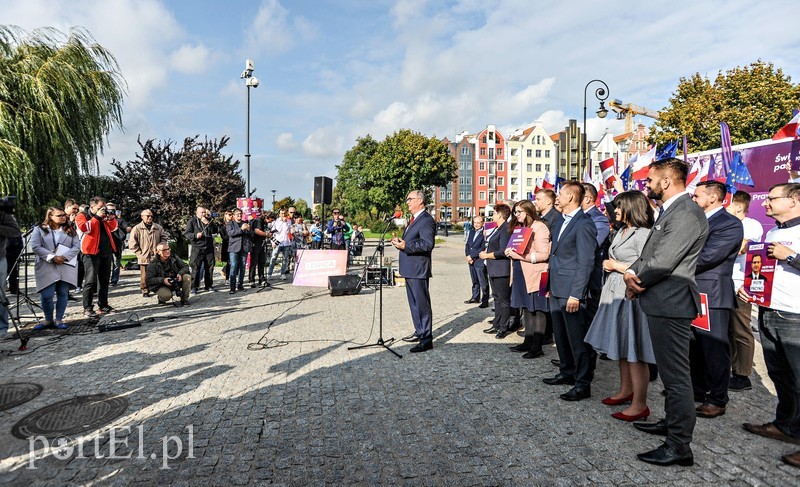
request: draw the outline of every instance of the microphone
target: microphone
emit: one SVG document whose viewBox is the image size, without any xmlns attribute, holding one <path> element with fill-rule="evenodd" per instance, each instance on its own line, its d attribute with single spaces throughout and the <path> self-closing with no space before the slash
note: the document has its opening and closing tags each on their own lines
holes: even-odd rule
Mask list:
<svg viewBox="0 0 800 487">
<path fill-rule="evenodd" d="M 402 212 L 401 211 L 397 211 L 392 214 L 388 215 L 387 214 L 386 221 L 389 221 L 394 219 L 401 218 L 402 214 Z"/>
</svg>

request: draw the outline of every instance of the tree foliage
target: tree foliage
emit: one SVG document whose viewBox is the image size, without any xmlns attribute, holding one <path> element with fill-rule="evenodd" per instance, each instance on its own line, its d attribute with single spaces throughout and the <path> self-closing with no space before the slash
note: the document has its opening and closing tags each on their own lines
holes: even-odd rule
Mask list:
<svg viewBox="0 0 800 487">
<path fill-rule="evenodd" d="M 697 73 L 688 78 L 680 78 L 678 86 L 669 101 L 669 105 L 661 110 L 660 117 L 651 131 L 651 140 L 660 144 L 686 135 L 690 152 L 720 147 L 720 121 L 729 124 L 732 143 L 737 144 L 771 138 L 791 117 L 792 109 L 800 106 L 800 85 L 791 83 L 791 78 L 773 65 L 759 60 L 747 66 L 731 69 L 724 73 L 720 71 L 713 82 Z"/>
<path fill-rule="evenodd" d="M 236 198 L 244 194 L 244 182 L 239 169 L 239 161 L 222 153 L 230 138 L 224 136 L 218 140 L 205 138 L 201 140 L 196 136 L 184 140 L 183 146 L 176 150 L 172 141 L 163 142 L 152 140 L 138 141 L 142 153 L 136 153 L 135 159 L 127 162 L 113 161 L 114 175 L 119 182 L 116 202 L 122 206 L 132 223 L 138 221 L 138 214 L 145 209 L 151 209 L 155 215 L 154 220 L 163 226 L 178 243 L 177 248 L 183 251 L 185 246 L 182 234 L 187 221 L 193 216 L 196 207 L 203 206 L 214 211 L 222 211 L 236 207 Z"/>
<path fill-rule="evenodd" d="M 28 210 L 38 209 L 52 198 L 78 186 L 80 175 L 97 171 L 97 155 L 102 153 L 104 137 L 115 127 L 121 128 L 122 104 L 125 85 L 114 56 L 97 43 L 86 29 L 72 28 L 68 36 L 53 28 L 38 29 L 30 34 L 16 27 L 0 26 L 0 193 L 17 193 Z"/>
<path fill-rule="evenodd" d="M 396 206 L 404 204 L 408 190 L 421 189 L 430 197 L 433 186 L 444 185 L 455 177 L 457 170 L 457 164 L 453 156 L 449 153 L 445 144 L 433 137 L 427 137 L 419 133 L 405 129 L 394 133 L 378 143 L 369 135 L 358 139 L 356 145 L 344 155 L 342 164 L 338 166 L 337 185 L 333 195 L 335 204 L 340 206 L 348 213 L 352 215 L 362 212 L 393 212 Z"/>
</svg>

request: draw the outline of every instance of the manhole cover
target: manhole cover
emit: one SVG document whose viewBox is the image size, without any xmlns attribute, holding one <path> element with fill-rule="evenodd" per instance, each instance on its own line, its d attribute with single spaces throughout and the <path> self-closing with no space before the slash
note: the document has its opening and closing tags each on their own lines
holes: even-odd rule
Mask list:
<svg viewBox="0 0 800 487">
<path fill-rule="evenodd" d="M 110 397 L 104 394 L 81 396 L 45 407 L 30 414 L 13 426 L 11 434 L 20 439 L 25 439 L 32 436 L 42 436 L 49 438 L 74 435 L 94 430 L 107 424 L 119 417 L 127 410 L 128 402 L 125 397 Z"/>
<path fill-rule="evenodd" d="M 27 402 L 38 396 L 43 390 L 42 386 L 32 383 L 9 383 L 7 384 L 0 384 L 0 411 L 7 410 Z"/>
</svg>

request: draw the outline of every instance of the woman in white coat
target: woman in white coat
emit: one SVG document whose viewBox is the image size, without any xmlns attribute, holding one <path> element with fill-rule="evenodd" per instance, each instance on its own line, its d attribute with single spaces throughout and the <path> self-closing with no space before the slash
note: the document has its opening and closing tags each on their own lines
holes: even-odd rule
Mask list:
<svg viewBox="0 0 800 487">
<path fill-rule="evenodd" d="M 53 325 L 60 329 L 65 329 L 69 326 L 64 322 L 63 318 L 67 305 L 70 286 L 75 287 L 77 283 L 77 262 L 76 257 L 80 249 L 80 239 L 77 235 L 74 227 L 69 221 L 65 212 L 61 209 L 50 207 L 47 212 L 45 219 L 42 224 L 34 228 L 31 237 L 31 247 L 36 256 L 35 269 L 36 288 L 41 300 L 41 305 L 44 315 L 44 321 L 33 328 L 37 330 Z M 54 316 L 53 295 L 57 296 L 55 308 L 55 321 Z"/>
</svg>

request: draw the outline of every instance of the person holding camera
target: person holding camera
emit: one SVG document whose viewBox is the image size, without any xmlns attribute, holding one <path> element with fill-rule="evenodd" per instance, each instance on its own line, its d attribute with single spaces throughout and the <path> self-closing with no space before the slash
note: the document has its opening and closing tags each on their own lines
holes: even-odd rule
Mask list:
<svg viewBox="0 0 800 487">
<path fill-rule="evenodd" d="M 132 229 L 125 220 L 121 218 L 121 212 L 114 203 L 110 202 L 106 204 L 108 219 L 112 220 L 116 219 L 118 223 L 118 227 L 112 236 L 115 238 L 116 250 L 114 254 L 114 260 L 110 282 L 110 286 L 117 286 L 119 281 L 122 264 L 121 265 L 122 254 L 128 234 L 130 233 Z"/>
<path fill-rule="evenodd" d="M 217 291 L 213 286 L 213 272 L 215 259 L 214 254 L 214 234 L 219 233 L 216 223 L 210 219 L 210 213 L 203 207 L 197 207 L 195 216 L 188 221 L 184 236 L 191 243 L 190 263 L 194 280 L 192 286 L 192 294 L 196 294 L 199 288 L 201 276 L 201 267 L 205 266 L 205 270 L 202 274 L 204 281 L 204 287 L 206 291 Z"/>
<path fill-rule="evenodd" d="M 287 217 L 287 210 L 281 209 L 278 217 L 273 223 L 272 230 L 272 253 L 268 270 L 268 275 L 267 279 L 271 279 L 273 271 L 279 255 L 282 255 L 281 274 L 280 276 L 283 281 L 287 279 L 286 274 L 290 256 L 289 253 L 291 249 L 291 240 L 289 236 L 292 224 L 291 218 Z"/>
<path fill-rule="evenodd" d="M 34 228 L 31 237 L 31 248 L 36 257 L 34 271 L 37 291 L 40 295 L 41 308 L 44 315 L 44 321 L 35 326 L 34 331 L 50 326 L 54 326 L 60 329 L 65 329 L 69 326 L 62 320 L 68 303 L 69 289 L 77 284 L 77 258 L 80 248 L 80 240 L 77 236 L 74 226 L 69 223 L 67 214 L 62 209 L 50 207 L 47 212 L 45 219 L 42 224 Z M 53 296 L 56 295 L 55 316 L 54 320 Z"/>
<path fill-rule="evenodd" d="M 148 289 L 157 296 L 159 304 L 167 304 L 174 295 L 180 296 L 180 306 L 187 305 L 192 282 L 189 268 L 180 258 L 172 255 L 168 244 L 163 242 L 156 245 L 157 257 L 148 264 L 146 270 L 146 278 Z"/>
<path fill-rule="evenodd" d="M 344 218 L 337 207 L 332 210 L 332 219 L 328 221 L 327 227 L 327 231 L 331 236 L 331 243 L 330 250 L 345 250 L 345 245 L 344 236 L 347 229 L 345 225 Z"/>
<path fill-rule="evenodd" d="M 118 228 L 118 223 L 116 219 L 108 219 L 105 199 L 95 195 L 90 201 L 88 208 L 78 214 L 75 219 L 76 227 L 83 235 L 81 243 L 85 273 L 83 287 L 83 300 L 84 316 L 91 318 L 96 316 L 110 313 L 115 310 L 108 304 L 108 291 L 112 269 L 113 257 L 116 251 L 116 244 L 113 234 Z M 99 313 L 95 313 L 93 306 L 93 300 L 96 292 L 98 296 Z"/>
<path fill-rule="evenodd" d="M 8 268 L 8 264 L 6 254 L 7 242 L 9 238 L 15 238 L 20 237 L 21 233 L 18 225 L 12 214 L 15 204 L 15 197 L 0 198 L 0 292 L 0 297 L 6 297 L 5 290 Z M 0 338 L 5 337 L 8 329 L 8 309 L 5 299 L 0 299 Z"/>
<path fill-rule="evenodd" d="M 233 211 L 233 220 L 227 223 L 226 229 L 229 239 L 228 246 L 230 266 L 230 294 L 235 294 L 236 290 L 245 291 L 243 284 L 244 280 L 245 266 L 245 259 L 252 246 L 252 233 L 250 225 L 242 220 L 242 211 L 238 208 Z"/>
</svg>

